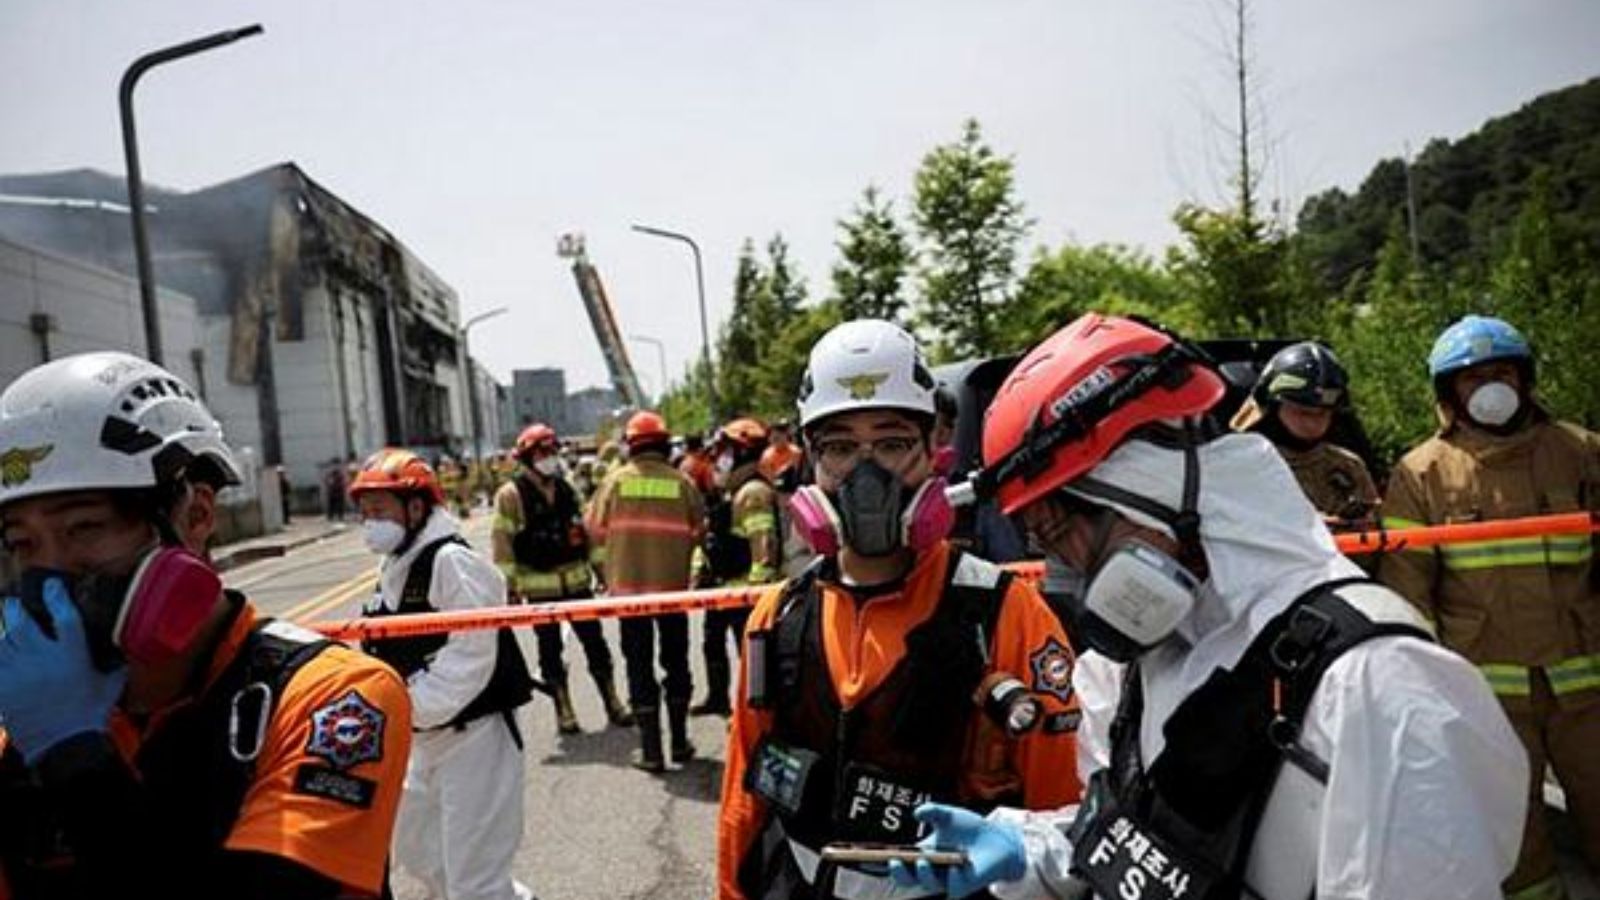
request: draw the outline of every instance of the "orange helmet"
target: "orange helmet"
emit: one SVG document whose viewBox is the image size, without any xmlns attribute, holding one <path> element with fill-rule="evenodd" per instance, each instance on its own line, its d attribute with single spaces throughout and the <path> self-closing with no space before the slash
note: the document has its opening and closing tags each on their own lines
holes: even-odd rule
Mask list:
<svg viewBox="0 0 1600 900">
<path fill-rule="evenodd" d="M 765 444 L 768 438 L 767 427 L 756 418 L 742 417 L 728 422 L 719 429 L 718 436 L 722 440 L 747 449 L 752 449 Z"/>
<path fill-rule="evenodd" d="M 630 448 L 644 443 L 669 441 L 671 436 L 664 419 L 657 413 L 650 411 L 638 411 L 626 423 L 624 434 L 625 442 Z"/>
<path fill-rule="evenodd" d="M 543 423 L 532 423 L 519 434 L 514 447 L 513 456 L 518 459 L 525 457 L 529 452 L 537 448 L 544 447 L 555 449 L 557 445 L 557 435 L 553 428 Z"/>
<path fill-rule="evenodd" d="M 386 448 L 375 452 L 364 464 L 348 488 L 352 500 L 369 491 L 387 491 L 401 494 L 422 493 L 428 495 L 435 503 L 444 504 L 446 496 L 432 467 L 415 453 L 404 449 Z"/>
<path fill-rule="evenodd" d="M 770 480 L 775 480 L 781 475 L 797 465 L 803 456 L 802 451 L 793 445 L 784 446 L 772 445 L 762 452 L 759 462 L 759 468 L 762 474 Z"/>
<path fill-rule="evenodd" d="M 1159 422 L 1201 415 L 1222 399 L 1227 388 L 1202 351 L 1171 335 L 1134 320 L 1091 313 L 1078 318 L 1041 343 L 1017 364 L 997 393 L 985 416 L 982 445 L 984 465 L 980 486 L 996 494 L 1003 512 L 1009 515 L 1086 474 L 1108 456 L 1133 430 Z"/>
</svg>

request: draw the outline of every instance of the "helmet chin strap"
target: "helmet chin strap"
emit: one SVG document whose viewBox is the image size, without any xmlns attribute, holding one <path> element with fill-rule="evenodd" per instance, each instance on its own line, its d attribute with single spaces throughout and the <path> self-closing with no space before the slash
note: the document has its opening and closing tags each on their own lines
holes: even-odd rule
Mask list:
<svg viewBox="0 0 1600 900">
<path fill-rule="evenodd" d="M 415 525 L 410 524 L 410 503 L 414 496 L 409 495 L 404 498 L 402 503 L 404 514 L 406 518 L 405 531 L 405 536 L 402 542 L 392 551 L 391 556 L 398 557 L 403 555 L 414 543 L 427 524 L 432 514 L 432 508 L 425 503 L 425 512 L 420 522 Z"/>
<path fill-rule="evenodd" d="M 170 486 L 160 486 L 153 490 L 147 519 L 156 530 L 161 545 L 182 548 L 187 547 L 187 542 L 178 530 L 173 521 L 173 516 L 185 500 L 193 496 L 193 486 L 180 474 L 175 483 L 176 487 Z"/>
</svg>

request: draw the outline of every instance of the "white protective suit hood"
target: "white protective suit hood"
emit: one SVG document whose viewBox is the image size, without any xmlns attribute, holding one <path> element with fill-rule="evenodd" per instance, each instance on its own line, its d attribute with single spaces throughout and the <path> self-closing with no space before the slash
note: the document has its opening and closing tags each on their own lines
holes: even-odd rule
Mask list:
<svg viewBox="0 0 1600 900">
<path fill-rule="evenodd" d="M 1145 708 L 1141 731 L 1141 755 L 1146 766 L 1153 764 L 1164 745 L 1163 725 L 1180 703 L 1218 669 L 1234 667 L 1264 626 L 1310 588 L 1327 581 L 1364 576 L 1362 570 L 1338 552 L 1332 536 L 1273 445 L 1257 434 L 1227 434 L 1197 448 L 1200 476 L 1197 510 L 1200 517 L 1200 540 L 1210 570 L 1191 615 L 1178 626 L 1177 635 L 1140 658 Z M 1181 509 L 1185 467 L 1185 452 L 1134 439 L 1123 444 L 1088 474 L 1095 479 L 1177 510 Z M 1086 494 L 1080 496 L 1110 507 L 1135 523 L 1172 534 L 1171 528 L 1142 511 Z"/>
</svg>

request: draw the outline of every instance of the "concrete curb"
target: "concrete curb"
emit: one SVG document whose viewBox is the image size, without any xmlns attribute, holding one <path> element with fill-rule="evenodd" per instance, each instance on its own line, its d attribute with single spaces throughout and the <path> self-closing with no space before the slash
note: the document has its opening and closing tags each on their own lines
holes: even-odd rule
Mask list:
<svg viewBox="0 0 1600 900">
<path fill-rule="evenodd" d="M 220 549 L 213 557 L 213 564 L 217 571 L 224 572 L 252 562 L 284 556 L 290 551 L 344 532 L 350 527 L 343 523 L 337 523 L 316 531 L 283 540 L 249 542 L 231 549 L 226 547 Z"/>
</svg>

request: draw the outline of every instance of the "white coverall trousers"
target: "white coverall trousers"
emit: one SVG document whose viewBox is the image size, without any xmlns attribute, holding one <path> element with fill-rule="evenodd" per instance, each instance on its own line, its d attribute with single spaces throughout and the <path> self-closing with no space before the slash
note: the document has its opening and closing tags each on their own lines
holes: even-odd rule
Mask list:
<svg viewBox="0 0 1600 900">
<path fill-rule="evenodd" d="M 532 895 L 510 875 L 523 832 L 524 760 L 502 715 L 497 714 L 479 718 L 460 730 L 419 731 L 414 737 L 394 834 L 394 861 L 425 884 L 430 900 L 518 900 Z"/>
</svg>

